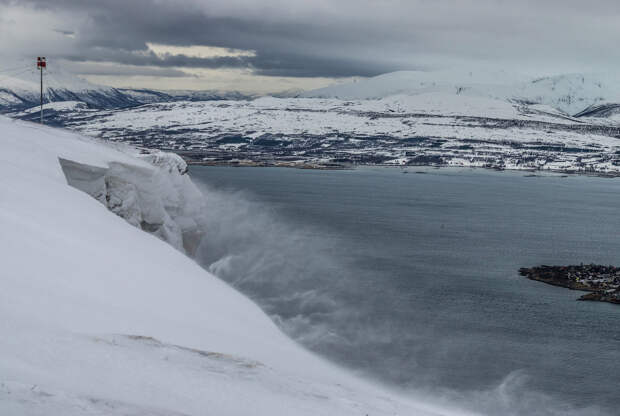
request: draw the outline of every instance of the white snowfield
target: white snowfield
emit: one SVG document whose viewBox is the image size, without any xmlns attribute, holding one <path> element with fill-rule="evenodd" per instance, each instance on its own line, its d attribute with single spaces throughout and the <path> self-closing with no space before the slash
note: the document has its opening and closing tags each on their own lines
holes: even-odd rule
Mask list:
<svg viewBox="0 0 620 416">
<path fill-rule="evenodd" d="M 0 371 L 0 415 L 347 415 L 443 415 L 464 413 L 398 395 L 363 381 L 313 355 L 289 340 L 255 304 L 197 265 L 178 250 L 158 238 L 128 224 L 126 220 L 109 211 L 101 202 L 68 184 L 58 158 L 108 171 L 114 164 L 133 167 L 148 176 L 171 175 L 171 180 L 159 182 L 162 208 L 167 211 L 181 188 L 191 193 L 191 181 L 163 154 L 136 158 L 136 149 L 106 144 L 65 131 L 0 117 Z M 140 191 L 143 183 L 132 184 Z"/>
</svg>

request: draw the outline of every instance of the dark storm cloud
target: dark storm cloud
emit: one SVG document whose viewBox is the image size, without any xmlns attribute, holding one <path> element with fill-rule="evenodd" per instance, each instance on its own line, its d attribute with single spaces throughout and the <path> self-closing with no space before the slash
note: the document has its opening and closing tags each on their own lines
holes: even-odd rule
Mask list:
<svg viewBox="0 0 620 416">
<path fill-rule="evenodd" d="M 278 76 L 312 77 L 316 76 L 346 77 L 352 74 L 362 76 L 371 76 L 390 71 L 391 67 L 383 65 L 379 62 L 368 62 L 363 60 L 313 57 L 283 52 L 279 53 L 266 52 L 255 56 L 223 56 L 207 58 L 194 57 L 181 54 L 175 55 L 157 55 L 151 51 L 137 54 L 130 51 L 107 49 L 93 51 L 87 55 L 67 54 L 64 58 L 77 62 L 114 62 L 126 65 L 141 66 L 198 68 L 218 69 L 223 68 L 251 68 L 257 75 Z"/>
<path fill-rule="evenodd" d="M 395 70 L 429 67 L 442 61 L 479 60 L 530 63 L 617 63 L 614 39 L 620 38 L 616 22 L 620 9 L 616 1 L 594 1 L 589 3 L 573 0 L 525 0 L 517 2 L 504 0 L 388 0 L 290 1 L 210 0 L 107 0 L 91 1 L 69 0 L 0 0 L 0 4 L 10 4 L 16 7 L 29 7 L 62 15 L 66 33 L 75 32 L 74 49 L 64 57 L 77 61 L 102 61 L 141 66 L 206 68 L 248 68 L 262 75 L 310 77 L 370 76 Z M 183 46 L 204 45 L 255 51 L 255 56 L 232 56 L 203 58 L 181 55 L 157 55 L 148 50 L 147 43 Z"/>
<path fill-rule="evenodd" d="M 182 54 L 174 55 L 157 55 L 151 51 L 146 51 L 143 53 L 135 53 L 134 51 L 120 50 L 109 48 L 94 48 L 88 55 L 76 54 L 69 54 L 63 57 L 76 62 L 114 62 L 126 65 L 143 66 L 172 67 L 201 68 L 246 68 L 252 64 L 247 57 L 221 56 L 222 57 L 205 58 L 193 57 Z"/>
<path fill-rule="evenodd" d="M 232 17 L 210 16 L 207 9 L 196 3 L 175 1 L 163 2 L 147 0 L 123 1 L 112 0 L 92 2 L 65 0 L 26 1 L 12 2 L 21 6 L 27 4 L 40 10 L 59 11 L 75 16 L 72 30 L 62 30 L 63 34 L 75 33 L 76 49 L 63 57 L 77 61 L 105 61 L 132 65 L 203 68 L 251 68 L 258 74 L 275 76 L 324 77 L 370 76 L 398 69 L 397 65 L 370 57 L 352 56 L 340 47 L 350 50 L 351 43 L 357 48 L 371 37 L 371 33 L 353 34 L 352 29 L 343 27 L 328 27 L 323 24 L 307 22 L 264 21 L 256 17 Z M 159 56 L 148 50 L 146 42 L 181 46 L 204 45 L 255 51 L 255 56 L 199 58 L 182 55 Z"/>
</svg>

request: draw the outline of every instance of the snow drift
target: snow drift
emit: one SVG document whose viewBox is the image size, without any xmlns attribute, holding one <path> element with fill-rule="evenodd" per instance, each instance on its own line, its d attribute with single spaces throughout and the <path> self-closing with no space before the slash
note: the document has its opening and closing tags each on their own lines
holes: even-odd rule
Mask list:
<svg viewBox="0 0 620 416">
<path fill-rule="evenodd" d="M 202 196 L 187 176 L 187 165 L 178 155 L 156 151 L 139 154 L 139 158 L 149 161 L 153 166 L 147 167 L 118 162 L 110 162 L 107 168 L 98 167 L 60 158 L 59 162 L 67 179 L 68 184 L 87 193 L 103 204 L 110 210 L 140 229 L 152 233 L 181 251 L 187 251 L 190 255 L 194 252 L 205 230 L 201 220 L 201 214 L 204 207 Z"/>
<path fill-rule="evenodd" d="M 1 266 L 0 319 L 0 414 L 127 415 L 203 415 L 379 415 L 456 414 L 406 399 L 360 380 L 310 354 L 285 337 L 256 305 L 163 241 L 127 223 L 140 227 L 143 222 L 176 229 L 182 241 L 195 213 L 188 208 L 196 195 L 179 159 L 161 154 L 140 155 L 134 148 L 108 146 L 68 132 L 0 118 L 0 262 Z M 153 232 L 177 246 L 180 242 L 161 232 Z"/>
</svg>

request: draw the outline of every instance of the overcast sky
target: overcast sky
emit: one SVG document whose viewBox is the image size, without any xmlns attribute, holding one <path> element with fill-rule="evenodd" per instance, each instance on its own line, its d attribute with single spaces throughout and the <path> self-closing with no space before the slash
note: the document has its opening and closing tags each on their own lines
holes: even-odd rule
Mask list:
<svg viewBox="0 0 620 416">
<path fill-rule="evenodd" d="M 54 63 L 96 82 L 117 86 L 149 87 L 164 89 L 221 89 L 260 93 L 301 88 L 314 88 L 355 77 L 367 77 L 398 70 L 473 67 L 487 66 L 512 71 L 544 74 L 574 72 L 613 72 L 620 64 L 620 1 L 610 0 L 304 0 L 0 0 L 0 56 L 6 57 L 0 64 L 0 72 L 18 58 L 45 55 Z"/>
</svg>

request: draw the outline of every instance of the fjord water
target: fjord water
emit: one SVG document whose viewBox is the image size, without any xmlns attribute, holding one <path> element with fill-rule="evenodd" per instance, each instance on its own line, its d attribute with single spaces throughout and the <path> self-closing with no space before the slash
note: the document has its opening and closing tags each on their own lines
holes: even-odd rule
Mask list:
<svg viewBox="0 0 620 416">
<path fill-rule="evenodd" d="M 365 168 L 348 171 L 328 171 L 273 168 L 191 167 L 193 181 L 207 186 L 209 232 L 196 257 L 205 266 L 255 300 L 291 336 L 315 351 L 372 377 L 401 388 L 427 392 L 465 403 L 473 410 L 493 414 L 614 414 L 620 405 L 620 305 L 576 301 L 581 293 L 528 280 L 518 275 L 518 268 L 539 265 L 594 263 L 620 265 L 620 179 L 549 175 L 528 178 L 524 173 L 460 169 L 414 169 L 425 174 L 397 169 Z"/>
</svg>

